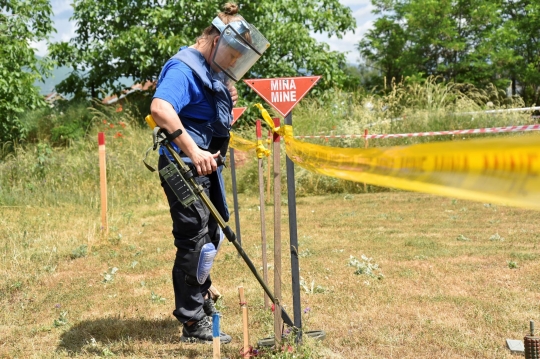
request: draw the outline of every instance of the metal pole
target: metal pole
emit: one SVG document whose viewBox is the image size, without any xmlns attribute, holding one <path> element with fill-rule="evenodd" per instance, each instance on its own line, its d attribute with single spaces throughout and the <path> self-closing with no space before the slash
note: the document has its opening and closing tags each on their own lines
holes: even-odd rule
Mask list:
<svg viewBox="0 0 540 359">
<path fill-rule="evenodd" d="M 237 188 L 236 175 L 235 166 L 234 149 L 230 147 L 230 158 L 231 176 L 232 182 L 233 202 L 234 206 L 235 226 L 236 237 L 238 242 L 241 247 L 242 244 L 241 239 L 240 222 L 239 207 L 238 203 Z"/>
<path fill-rule="evenodd" d="M 286 161 L 287 179 L 288 203 L 290 240 L 291 262 L 292 286 L 294 326 L 298 328 L 296 342 L 301 343 L 302 341 L 302 326 L 300 292 L 300 283 L 298 251 L 297 223 L 296 210 L 295 183 L 294 164 L 287 155 Z M 285 125 L 292 125 L 292 110 L 285 118 Z"/>
</svg>

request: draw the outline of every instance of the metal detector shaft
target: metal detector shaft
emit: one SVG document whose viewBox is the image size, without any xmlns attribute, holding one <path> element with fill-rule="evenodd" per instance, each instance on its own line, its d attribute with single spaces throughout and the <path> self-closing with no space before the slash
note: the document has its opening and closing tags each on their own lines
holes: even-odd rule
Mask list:
<svg viewBox="0 0 540 359">
<path fill-rule="evenodd" d="M 227 238 L 234 246 L 266 293 L 273 303 L 277 303 L 275 297 L 258 272 L 256 268 L 250 259 L 236 239 L 236 235 L 226 223 L 199 184 L 195 180 L 192 176 L 189 180 L 196 194 L 207 207 Z M 169 142 L 165 140 L 164 144 L 166 148 L 180 167 L 182 174 L 190 170 L 189 168 L 179 155 L 173 148 Z M 281 317 L 288 326 L 295 327 L 291 319 L 284 309 L 280 305 L 281 309 Z M 157 125 L 151 116 L 147 116 L 146 121 L 153 130 Z"/>
</svg>

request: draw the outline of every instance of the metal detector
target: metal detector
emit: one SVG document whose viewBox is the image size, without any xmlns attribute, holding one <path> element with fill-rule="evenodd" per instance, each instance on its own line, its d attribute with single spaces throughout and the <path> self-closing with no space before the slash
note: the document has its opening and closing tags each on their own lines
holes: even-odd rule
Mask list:
<svg viewBox="0 0 540 359">
<path fill-rule="evenodd" d="M 148 115 L 145 119 L 148 125 L 153 129 L 154 141 L 154 151 L 158 144 L 165 147 L 174 159 L 173 165 L 176 169 L 167 166 L 167 175 L 175 184 L 179 191 L 175 191 L 181 202 L 189 203 L 193 199 L 192 194 L 200 199 L 209 210 L 212 216 L 216 221 L 227 239 L 232 243 L 272 302 L 276 304 L 276 299 L 258 272 L 256 268 L 241 246 L 236 239 L 236 235 L 226 223 L 200 185 L 195 181 L 193 173 L 180 156 L 173 148 L 169 140 L 167 131 L 159 128 L 151 115 Z M 291 319 L 280 304 L 281 312 L 281 317 L 284 323 L 293 328 L 295 327 Z"/>
</svg>

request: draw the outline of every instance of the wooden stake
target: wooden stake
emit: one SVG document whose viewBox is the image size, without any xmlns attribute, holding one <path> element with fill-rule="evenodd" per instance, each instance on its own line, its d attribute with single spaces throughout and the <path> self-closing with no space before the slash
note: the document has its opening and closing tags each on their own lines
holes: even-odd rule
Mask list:
<svg viewBox="0 0 540 359">
<path fill-rule="evenodd" d="M 365 144 L 364 148 L 367 149 L 368 147 L 368 141 L 367 137 L 368 133 L 368 129 L 365 129 L 364 134 Z M 364 181 L 364 192 L 367 193 L 367 185 Z"/>
<path fill-rule="evenodd" d="M 267 176 L 267 199 L 270 200 L 271 193 L 271 174 L 270 157 L 268 157 L 267 164 L 268 175 Z M 272 131 L 270 129 L 268 132 L 268 147 L 271 151 L 271 147 L 270 144 L 272 143 L 273 139 Z"/>
<path fill-rule="evenodd" d="M 263 279 L 266 284 L 268 284 L 268 276 L 266 242 L 265 207 L 264 188 L 264 184 L 263 165 L 262 158 L 258 158 L 259 172 L 258 171 L 259 179 L 260 210 L 261 232 L 262 261 L 263 273 Z M 261 120 L 256 120 L 256 132 L 258 141 L 262 141 L 261 124 Z M 269 308 L 269 299 L 268 295 L 264 292 L 264 308 Z"/>
<path fill-rule="evenodd" d="M 244 290 L 243 286 L 238 286 L 239 294 L 240 304 L 242 308 L 243 326 L 243 341 L 242 358 L 249 358 L 251 355 L 251 351 L 249 346 L 248 325 L 248 310 L 247 305 L 244 294 Z"/>
<path fill-rule="evenodd" d="M 273 135 L 274 145 L 273 157 L 274 177 L 274 295 L 275 299 L 274 308 L 274 335 L 276 348 L 280 348 L 282 323 L 281 318 L 281 234 L 281 187 L 280 164 L 280 137 L 277 133 Z M 279 118 L 273 118 L 276 127 L 280 126 Z"/>
<path fill-rule="evenodd" d="M 213 359 L 219 359 L 221 358 L 220 347 L 220 316 L 217 312 L 212 315 L 212 321 L 213 343 Z"/>
<path fill-rule="evenodd" d="M 99 132 L 98 135 L 99 157 L 100 175 L 101 202 L 101 223 L 102 221 L 101 232 L 107 237 L 108 235 L 107 206 L 107 190 L 106 167 L 106 159 L 105 140 L 105 136 L 103 132 Z"/>
</svg>

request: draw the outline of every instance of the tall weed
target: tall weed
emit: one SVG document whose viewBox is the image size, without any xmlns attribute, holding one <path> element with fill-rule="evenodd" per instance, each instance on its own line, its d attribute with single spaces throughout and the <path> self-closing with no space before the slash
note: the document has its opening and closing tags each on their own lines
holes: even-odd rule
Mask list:
<svg viewBox="0 0 540 359">
<path fill-rule="evenodd" d="M 1 153 L 5 160 L 0 165 L 0 205 L 34 204 L 39 205 L 58 205 L 68 202 L 75 202 L 99 208 L 99 170 L 97 158 L 97 132 L 106 132 L 109 193 L 111 205 L 115 205 L 118 198 L 131 201 L 153 201 L 161 190 L 156 175 L 149 172 L 142 165 L 143 154 L 151 142 L 151 134 L 147 127 L 139 125 L 143 120 L 134 104 L 107 106 L 95 103 L 91 107 L 81 103 L 71 106 L 31 113 L 27 118 L 37 144 L 18 145 L 11 151 L 11 144 L 4 144 Z M 383 95 L 362 92 L 350 93 L 336 89 L 326 92 L 322 98 L 306 98 L 295 107 L 293 115 L 294 135 L 363 135 L 366 129 L 371 133 L 406 133 L 529 124 L 534 122 L 529 113 L 514 113 L 488 114 L 483 111 L 524 106 L 520 98 L 508 98 L 493 86 L 483 90 L 464 84 L 444 83 L 435 78 L 430 78 L 422 83 L 408 80 L 391 82 Z M 318 175 L 296 167 L 296 194 L 301 195 L 332 193 L 357 193 L 387 190 L 379 188 Z M 247 162 L 237 169 L 238 192 L 258 194 L 258 163 L 255 152 L 247 153 Z M 480 135 L 463 135 L 369 140 L 368 147 L 398 146 L 426 142 L 475 138 Z M 364 148 L 366 142 L 360 137 L 311 140 L 305 140 L 327 146 Z M 287 191 L 285 157 L 285 149 L 281 147 L 281 190 Z M 244 138 L 255 140 L 255 128 L 233 129 Z M 263 159 L 265 177 L 268 173 L 268 164 L 272 167 L 271 160 Z M 231 185 L 229 172 L 225 171 L 226 184 L 230 194 Z"/>
<path fill-rule="evenodd" d="M 142 160 L 144 152 L 151 143 L 151 134 L 149 130 L 140 128 L 130 116 L 114 116 L 111 112 L 115 109 L 97 107 L 86 112 L 93 124 L 81 139 L 71 141 L 69 146 L 57 146 L 45 139 L 37 144 L 28 144 L 24 146 L 16 146 L 14 152 L 9 153 L 0 164 L 0 205 L 13 205 L 54 206 L 66 203 L 77 203 L 99 209 L 99 172 L 97 132 L 104 132 L 106 139 L 108 194 L 109 206 L 116 206 L 120 201 L 138 202 L 147 202 L 162 198 L 159 180 L 143 166 Z"/>
</svg>

